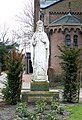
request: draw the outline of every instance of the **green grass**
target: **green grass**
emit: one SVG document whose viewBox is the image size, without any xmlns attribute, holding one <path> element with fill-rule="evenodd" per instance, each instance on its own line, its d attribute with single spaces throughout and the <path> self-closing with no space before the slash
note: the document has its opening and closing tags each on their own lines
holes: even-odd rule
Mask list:
<svg viewBox="0 0 82 120">
<path fill-rule="evenodd" d="M 82 103 L 80 104 L 69 105 L 67 109 L 69 109 L 67 110 L 71 112 L 71 114 L 68 119 L 65 120 L 82 120 Z"/>
</svg>

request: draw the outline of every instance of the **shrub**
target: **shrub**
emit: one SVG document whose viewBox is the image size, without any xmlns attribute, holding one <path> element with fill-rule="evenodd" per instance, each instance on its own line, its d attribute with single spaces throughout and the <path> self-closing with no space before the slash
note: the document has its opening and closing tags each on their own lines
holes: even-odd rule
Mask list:
<svg viewBox="0 0 82 120">
<path fill-rule="evenodd" d="M 64 72 L 64 100 L 66 100 L 68 102 L 77 102 L 79 99 L 80 83 L 79 76 L 78 78 L 79 74 L 80 66 L 81 66 L 80 57 L 81 49 L 76 47 L 60 46 L 62 47 L 59 47 L 60 52 L 61 50 L 61 55 L 58 57 L 61 59 L 61 63 L 60 64 Z"/>
<path fill-rule="evenodd" d="M 57 111 L 59 104 L 58 100 L 54 99 L 52 99 L 51 104 L 51 109 Z"/>
<path fill-rule="evenodd" d="M 17 52 L 15 48 L 13 49 L 12 49 L 8 55 L 6 55 L 5 59 L 5 63 L 7 70 L 7 83 L 5 87 L 6 88 L 3 88 L 2 92 L 4 96 L 4 100 L 8 103 L 11 104 L 15 104 L 19 101 L 20 101 L 21 88 L 22 84 L 22 80 L 23 66 L 22 62 L 23 56 L 22 51 L 21 53 Z"/>
</svg>

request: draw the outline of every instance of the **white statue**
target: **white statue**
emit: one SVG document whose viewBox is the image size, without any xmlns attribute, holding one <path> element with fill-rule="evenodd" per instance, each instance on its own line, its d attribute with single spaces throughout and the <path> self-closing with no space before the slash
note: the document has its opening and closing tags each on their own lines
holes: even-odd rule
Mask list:
<svg viewBox="0 0 82 120">
<path fill-rule="evenodd" d="M 33 69 L 33 80 L 36 81 L 44 81 L 48 80 L 47 73 L 48 66 L 49 54 L 49 41 L 47 35 L 44 31 L 43 23 L 40 19 L 37 23 L 37 25 L 36 32 L 33 34 L 31 48 L 32 48 L 31 51 L 31 58 Z"/>
</svg>

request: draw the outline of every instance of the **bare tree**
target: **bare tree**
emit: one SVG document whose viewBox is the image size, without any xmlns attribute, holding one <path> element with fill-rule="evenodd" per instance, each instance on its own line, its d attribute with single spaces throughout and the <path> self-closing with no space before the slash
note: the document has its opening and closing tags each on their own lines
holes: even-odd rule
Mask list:
<svg viewBox="0 0 82 120">
<path fill-rule="evenodd" d="M 4 43 L 4 42 L 8 42 L 9 40 L 9 26 L 5 23 L 1 26 L 0 27 L 0 41 Z"/>
<path fill-rule="evenodd" d="M 32 27 L 33 29 L 34 17 L 34 10 L 33 5 L 34 7 L 33 2 L 33 0 L 29 0 L 28 2 L 27 0 L 25 4 L 24 2 L 24 7 L 22 11 L 18 16 L 17 14 L 17 17 L 19 21 L 19 23 L 20 21 L 23 26 L 24 27 L 28 28 L 26 27 Z"/>
<path fill-rule="evenodd" d="M 13 33 L 16 38 L 16 39 L 20 45 L 21 46 L 23 47 L 21 48 L 25 48 L 30 45 L 32 35 L 33 35 L 34 21 L 34 5 L 33 0 L 28 0 L 30 1 L 27 0 L 25 4 L 24 2 L 24 7 L 22 11 L 19 15 L 16 16 L 18 23 L 19 21 L 20 27 L 17 31 L 15 31 L 17 30 L 13 31 Z"/>
<path fill-rule="evenodd" d="M 15 40 L 15 37 L 14 37 L 8 24 L 4 23 L 5 24 L 0 25 L 0 43 L 2 43 L 6 45 L 12 45 L 17 44 L 18 47 L 18 45 Z"/>
</svg>

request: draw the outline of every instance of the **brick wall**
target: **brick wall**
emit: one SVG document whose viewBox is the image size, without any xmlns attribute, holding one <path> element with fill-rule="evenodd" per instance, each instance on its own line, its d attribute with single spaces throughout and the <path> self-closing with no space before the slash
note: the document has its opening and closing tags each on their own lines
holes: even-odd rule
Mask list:
<svg viewBox="0 0 82 120">
<path fill-rule="evenodd" d="M 79 27 L 73 26 L 67 26 L 65 27 L 69 29 L 65 29 L 64 27 L 65 32 L 64 30 L 64 33 L 62 33 L 62 28 L 61 30 L 59 26 L 58 28 L 56 27 L 57 28 L 53 27 L 53 31 L 51 35 L 50 33 L 50 42 L 51 50 L 50 48 L 51 53 L 50 58 L 50 67 L 52 67 L 53 68 L 55 73 L 58 74 L 62 72 L 62 70 L 59 63 L 60 63 L 61 60 L 57 57 L 61 54 L 59 50 L 58 51 L 58 46 L 62 46 L 60 45 L 65 44 L 65 36 L 66 34 L 70 34 L 71 38 L 71 46 L 73 46 L 73 36 L 76 35 L 78 36 L 78 46 L 80 46 L 81 48 L 82 44 L 82 34 L 81 34 L 79 29 L 76 29 Z M 73 28 L 75 29 L 70 29 Z"/>
</svg>

